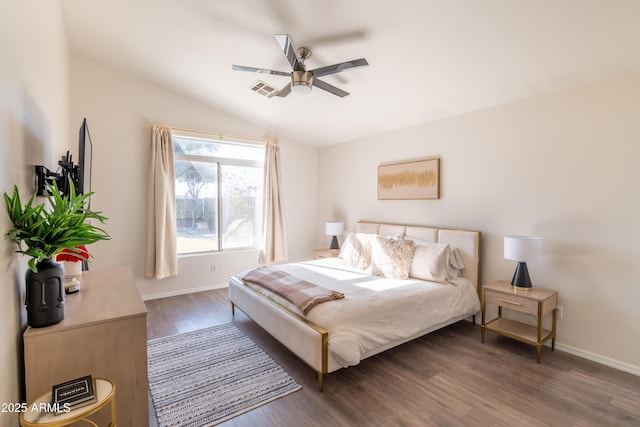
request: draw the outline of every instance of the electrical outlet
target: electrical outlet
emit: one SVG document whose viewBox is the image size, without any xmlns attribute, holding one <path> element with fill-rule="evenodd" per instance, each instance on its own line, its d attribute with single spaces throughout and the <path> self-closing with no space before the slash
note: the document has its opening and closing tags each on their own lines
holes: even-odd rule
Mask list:
<svg viewBox="0 0 640 427">
<path fill-rule="evenodd" d="M 215 272 L 216 270 L 216 266 L 215 264 L 211 264 L 210 267 L 211 272 Z"/>
<path fill-rule="evenodd" d="M 556 315 L 556 319 L 561 320 L 563 319 L 563 308 L 562 306 L 558 306 L 557 308 Z"/>
</svg>

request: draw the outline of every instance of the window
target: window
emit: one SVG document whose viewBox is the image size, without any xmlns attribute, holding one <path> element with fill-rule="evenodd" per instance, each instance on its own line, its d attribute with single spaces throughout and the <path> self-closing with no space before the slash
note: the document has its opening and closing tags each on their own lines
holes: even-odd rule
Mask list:
<svg viewBox="0 0 640 427">
<path fill-rule="evenodd" d="M 264 145 L 253 143 L 237 143 L 184 135 L 174 133 L 173 138 L 175 166 L 177 245 L 178 254 L 200 253 L 232 249 L 257 248 L 261 245 L 263 189 Z"/>
</svg>

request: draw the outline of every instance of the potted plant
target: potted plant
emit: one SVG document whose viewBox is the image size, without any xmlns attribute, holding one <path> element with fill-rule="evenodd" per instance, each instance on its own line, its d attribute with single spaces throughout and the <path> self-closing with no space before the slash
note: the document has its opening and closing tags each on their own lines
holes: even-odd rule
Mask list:
<svg viewBox="0 0 640 427">
<path fill-rule="evenodd" d="M 107 240 L 111 237 L 102 229 L 88 222 L 93 219 L 103 223 L 108 219 L 97 212 L 91 211 L 88 205 L 88 200 L 92 193 L 77 194 L 71 181 L 69 194 L 64 196 L 59 191 L 56 184 L 47 186 L 48 209 L 43 203 L 34 206 L 35 193 L 23 207 L 17 185 L 11 196 L 5 193 L 4 198 L 8 214 L 13 226 L 5 236 L 18 244 L 17 252 L 32 258 L 28 261 L 29 269 L 26 274 L 26 300 L 28 324 L 35 327 L 47 326 L 61 321 L 64 317 L 63 271 L 60 265 L 53 260 L 55 256 L 65 250 L 71 251 L 84 260 L 88 256 L 76 247 L 90 244 L 100 240 Z"/>
</svg>

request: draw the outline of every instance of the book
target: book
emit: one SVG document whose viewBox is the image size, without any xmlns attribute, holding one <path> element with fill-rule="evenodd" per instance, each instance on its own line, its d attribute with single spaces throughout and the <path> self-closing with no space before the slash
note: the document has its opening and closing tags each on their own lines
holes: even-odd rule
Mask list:
<svg viewBox="0 0 640 427">
<path fill-rule="evenodd" d="M 90 374 L 79 378 L 52 386 L 52 402 L 53 406 L 59 408 L 56 412 L 58 414 L 80 406 L 88 405 L 97 401 L 95 381 Z"/>
</svg>

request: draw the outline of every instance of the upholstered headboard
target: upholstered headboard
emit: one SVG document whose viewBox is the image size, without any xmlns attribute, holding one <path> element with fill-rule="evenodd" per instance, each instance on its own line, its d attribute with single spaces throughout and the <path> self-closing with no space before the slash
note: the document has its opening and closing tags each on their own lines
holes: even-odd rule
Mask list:
<svg viewBox="0 0 640 427">
<path fill-rule="evenodd" d="M 447 243 L 456 248 L 462 257 L 465 267 L 462 271 L 462 275 L 479 289 L 480 287 L 480 254 L 481 232 L 476 231 L 438 228 L 423 226 L 392 224 L 361 221 L 356 224 L 356 232 L 360 233 L 364 233 L 405 237 L 440 243 Z"/>
</svg>

